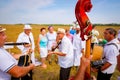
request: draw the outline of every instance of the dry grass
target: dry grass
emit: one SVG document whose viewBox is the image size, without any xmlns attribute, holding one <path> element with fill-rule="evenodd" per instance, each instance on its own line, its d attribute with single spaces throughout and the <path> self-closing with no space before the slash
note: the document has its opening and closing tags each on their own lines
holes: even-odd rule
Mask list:
<svg viewBox="0 0 120 80">
<path fill-rule="evenodd" d="M 53 65 L 49 65 L 47 61 L 46 63 L 47 65 L 47 69 L 44 69 L 39 66 L 34 69 L 33 71 L 34 75 L 33 73 L 33 79 L 36 80 L 57 80 L 59 79 L 58 75 L 59 77 L 59 66 L 57 64 L 53 63 L 51 64 Z M 14 42 L 15 42 L 17 38 L 19 33 L 23 31 L 23 26 L 25 25 L 0 25 L 6 28 L 7 29 L 6 33 L 8 37 L 7 36 L 7 41 Z M 36 44 L 39 33 L 40 28 L 45 27 L 47 29 L 48 26 L 40 25 L 31 25 L 33 29 L 32 30 L 34 37 L 35 41 L 35 45 Z M 111 27 L 117 30 L 117 31 L 120 30 L 120 26 L 97 26 L 96 28 L 100 33 L 100 34 L 99 38 L 103 38 L 103 32 L 105 28 Z M 117 69 L 113 75 L 111 80 L 117 80 L 118 74 L 120 77 L 120 72 L 118 72 Z M 62 26 L 54 26 L 56 31 L 57 29 L 57 28 L 61 27 L 67 29 L 69 29 L 69 26 L 64 26 L 60 25 Z M 14 49 L 11 49 L 11 52 L 17 53 L 21 52 L 15 47 Z M 35 53 L 36 58 L 40 61 L 40 58 L 38 53 L 36 49 L 35 51 L 36 55 Z M 76 71 L 73 67 L 71 73 L 71 77 L 73 75 L 75 75 Z"/>
</svg>

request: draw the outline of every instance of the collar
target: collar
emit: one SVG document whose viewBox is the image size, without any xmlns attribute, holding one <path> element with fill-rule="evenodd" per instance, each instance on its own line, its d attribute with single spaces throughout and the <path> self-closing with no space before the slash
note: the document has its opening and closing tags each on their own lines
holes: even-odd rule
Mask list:
<svg viewBox="0 0 120 80">
<path fill-rule="evenodd" d="M 115 39 L 111 40 L 111 41 L 106 43 L 106 44 L 117 43 L 118 43 L 118 40 L 116 39 Z"/>
</svg>

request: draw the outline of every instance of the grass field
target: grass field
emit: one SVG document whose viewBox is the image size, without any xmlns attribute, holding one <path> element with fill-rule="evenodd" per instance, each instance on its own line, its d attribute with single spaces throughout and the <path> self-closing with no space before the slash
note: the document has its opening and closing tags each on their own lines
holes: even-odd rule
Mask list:
<svg viewBox="0 0 120 80">
<path fill-rule="evenodd" d="M 53 65 L 49 65 L 47 61 L 46 63 L 47 65 L 47 69 L 44 69 L 39 66 L 34 68 L 36 69 L 33 70 L 33 79 L 36 80 L 58 80 L 59 76 L 58 78 L 59 74 L 59 66 L 57 64 L 53 63 L 51 64 Z M 18 36 L 19 33 L 23 31 L 23 29 L 24 25 L 15 25 L 11 24 L 13 25 L 0 25 L 1 26 L 2 26 L 7 29 L 6 33 L 8 37 L 7 36 L 7 41 L 10 42 L 16 42 L 16 40 Z M 42 25 L 31 25 L 32 27 L 32 32 L 34 36 L 35 41 L 35 45 L 36 44 L 39 33 L 40 28 L 45 27 L 47 29 L 48 26 Z M 117 31 L 120 30 L 120 26 L 97 26 L 96 29 L 100 32 L 100 36 L 97 38 L 103 38 L 103 32 L 105 28 L 111 27 L 117 30 Z M 117 77 L 120 76 L 120 72 L 118 72 L 117 69 L 113 75 L 111 80 L 117 80 Z M 56 31 L 57 29 L 57 28 L 61 27 L 67 29 L 68 29 L 71 27 L 68 25 L 69 26 L 65 25 L 66 26 L 62 25 L 57 26 L 59 25 L 55 26 L 54 27 Z M 15 46 L 14 49 L 11 49 L 11 52 L 17 53 L 21 53 L 20 52 Z M 35 56 L 40 62 L 40 58 L 38 53 L 36 49 L 35 50 Z M 73 68 L 72 67 L 71 76 L 75 75 L 76 71 L 76 70 L 77 69 Z"/>
</svg>

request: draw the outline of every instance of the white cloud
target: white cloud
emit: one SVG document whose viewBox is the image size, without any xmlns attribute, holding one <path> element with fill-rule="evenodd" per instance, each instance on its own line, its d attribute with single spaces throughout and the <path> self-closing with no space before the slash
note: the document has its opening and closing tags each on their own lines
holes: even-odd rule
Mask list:
<svg viewBox="0 0 120 80">
<path fill-rule="evenodd" d="M 1 10 L 2 12 L 0 14 L 0 19 L 1 17 L 0 23 L 38 23 L 42 24 L 42 23 L 44 24 L 49 23 L 47 24 L 51 24 L 55 23 L 53 24 L 62 23 L 60 24 L 65 23 L 69 23 L 73 22 L 71 20 L 71 17 L 73 21 L 74 12 L 74 10 L 72 14 L 71 11 L 72 12 L 70 9 L 71 12 L 68 12 L 70 10 L 63 9 L 62 8 L 58 9 L 43 9 L 41 8 L 47 7 L 47 8 L 52 5 L 54 5 L 54 0 L 12 0 L 12 2 Z"/>
<path fill-rule="evenodd" d="M 3 12 L 11 12 L 17 10 L 24 10 L 28 11 L 35 10 L 39 8 L 40 8 L 53 4 L 54 0 L 12 0 L 12 1 L 0 10 Z"/>
<path fill-rule="evenodd" d="M 56 23 L 63 24 L 61 23 L 66 24 L 72 23 L 71 19 L 72 20 L 74 20 L 73 16 L 74 16 L 74 14 L 72 15 L 71 13 L 67 12 L 67 10 L 62 9 L 58 10 L 43 10 L 39 11 L 31 12 L 30 13 L 26 15 L 27 14 L 23 15 L 19 16 L 21 15 L 15 15 L 15 18 L 14 15 L 10 16 L 8 15 L 5 20 L 1 20 L 3 21 L 8 20 L 5 22 L 10 23 L 14 23 L 12 22 L 21 23 L 31 23 L 46 24 L 58 24 Z M 15 21 L 12 21 L 13 20 Z"/>
</svg>

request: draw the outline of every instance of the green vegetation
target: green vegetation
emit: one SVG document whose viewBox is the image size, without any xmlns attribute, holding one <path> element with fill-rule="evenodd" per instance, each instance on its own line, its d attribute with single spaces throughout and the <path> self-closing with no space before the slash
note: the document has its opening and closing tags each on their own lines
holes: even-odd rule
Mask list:
<svg viewBox="0 0 120 80">
<path fill-rule="evenodd" d="M 109 24 L 95 24 L 93 25 L 102 26 L 118 26 L 119 28 L 120 24 L 112 23 Z"/>
<path fill-rule="evenodd" d="M 59 66 L 53 62 L 52 65 L 49 65 L 47 61 L 46 63 L 47 65 L 47 69 L 44 69 L 39 66 L 34 69 L 33 72 L 33 79 L 36 80 L 58 80 L 59 78 Z M 7 29 L 6 33 L 7 35 L 7 41 L 10 42 L 16 42 L 16 40 L 20 32 L 24 31 L 23 30 L 24 25 L 22 24 L 8 24 L 10 25 L 6 24 L 1 24 L 0 26 L 2 26 Z M 34 36 L 35 41 L 35 45 L 36 44 L 39 33 L 40 28 L 45 27 L 47 30 L 47 27 L 50 25 L 41 24 L 43 25 L 35 24 L 31 24 L 32 28 L 32 32 Z M 120 30 L 120 25 L 115 26 L 113 25 L 109 26 L 111 25 L 103 25 L 105 26 L 101 25 L 103 26 L 99 25 L 96 25 L 96 29 L 100 32 L 100 34 L 99 38 L 103 38 L 103 33 L 104 29 L 110 27 L 116 29 L 117 31 Z M 70 27 L 70 25 L 60 25 L 54 24 L 56 25 L 51 24 L 54 26 L 56 32 L 58 30 L 56 29 L 60 27 L 62 28 L 69 29 Z M 118 72 L 117 68 L 115 72 L 113 75 L 111 80 L 117 80 L 117 77 L 120 76 L 120 72 Z M 15 47 L 14 49 L 10 49 L 10 52 L 16 53 L 20 53 L 20 51 Z M 35 54 L 36 58 L 40 61 L 40 59 L 39 55 L 37 51 L 37 49 L 35 49 Z M 71 72 L 71 76 L 75 75 L 76 71 L 77 70 L 73 67 Z"/>
</svg>

